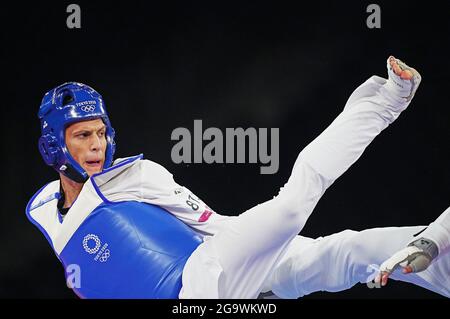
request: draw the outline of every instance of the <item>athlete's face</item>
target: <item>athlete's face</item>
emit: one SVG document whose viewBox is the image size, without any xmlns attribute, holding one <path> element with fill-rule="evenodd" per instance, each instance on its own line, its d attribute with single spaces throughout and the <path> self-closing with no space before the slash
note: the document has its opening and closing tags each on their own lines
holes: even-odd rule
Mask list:
<svg viewBox="0 0 450 319">
<path fill-rule="evenodd" d="M 65 135 L 65 141 L 69 152 L 78 164 L 86 171 L 89 176 L 102 171 L 105 158 L 106 144 L 106 138 L 105 134 L 106 128 L 101 118 L 93 120 L 78 122 L 72 124 L 66 128 Z"/>
</svg>

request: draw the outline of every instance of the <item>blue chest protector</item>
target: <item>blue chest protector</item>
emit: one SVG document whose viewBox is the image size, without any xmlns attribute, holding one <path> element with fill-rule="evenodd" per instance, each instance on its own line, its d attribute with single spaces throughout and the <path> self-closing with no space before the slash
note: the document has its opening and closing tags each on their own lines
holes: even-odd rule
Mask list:
<svg viewBox="0 0 450 319">
<path fill-rule="evenodd" d="M 74 291 L 81 297 L 86 298 L 177 298 L 181 287 L 181 277 L 184 266 L 188 258 L 202 241 L 201 237 L 189 227 L 165 210 L 158 206 L 137 202 L 130 201 L 117 203 L 103 203 L 96 208 L 79 227 L 60 254 L 60 259 L 66 269 L 75 269 L 68 265 L 79 265 L 80 275 L 79 288 L 75 287 Z"/>
</svg>

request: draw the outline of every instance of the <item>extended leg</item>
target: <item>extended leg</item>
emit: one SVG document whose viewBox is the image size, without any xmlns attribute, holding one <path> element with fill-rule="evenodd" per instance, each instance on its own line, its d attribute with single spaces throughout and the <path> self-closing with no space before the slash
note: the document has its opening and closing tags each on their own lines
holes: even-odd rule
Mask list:
<svg viewBox="0 0 450 319">
<path fill-rule="evenodd" d="M 277 296 L 284 298 L 297 298 L 318 291 L 328 291 L 332 292 L 345 290 L 360 282 L 365 283 L 373 280 L 379 265 L 387 258 L 413 240 L 415 235 L 423 230 L 426 226 L 416 226 L 414 227 L 393 227 L 369 229 L 360 232 L 348 230 L 328 236 L 314 240 L 299 236 L 294 239 L 288 247 L 286 253 L 280 261 L 266 284 Z M 450 297 L 450 257 L 448 253 L 437 258 L 428 269 L 420 273 L 406 275 L 396 271 L 392 276 L 393 279 L 412 283 L 448 297 Z"/>
<path fill-rule="evenodd" d="M 300 153 L 294 165 L 290 178 L 276 197 L 252 208 L 235 218 L 228 229 L 222 231 L 198 247 L 188 261 L 183 273 L 183 287 L 180 293 L 180 298 L 255 298 L 259 293 L 264 282 L 285 251 L 287 244 L 300 232 L 318 201 L 328 187 L 356 161 L 374 138 L 400 115 L 409 103 L 418 83 L 410 80 L 403 80 L 392 72 L 392 62 L 388 61 L 389 80 L 373 77 L 360 86 L 351 96 L 343 111 L 327 129 Z M 395 86 L 393 81 L 398 81 L 404 88 Z M 406 96 L 405 89 L 409 92 Z"/>
</svg>

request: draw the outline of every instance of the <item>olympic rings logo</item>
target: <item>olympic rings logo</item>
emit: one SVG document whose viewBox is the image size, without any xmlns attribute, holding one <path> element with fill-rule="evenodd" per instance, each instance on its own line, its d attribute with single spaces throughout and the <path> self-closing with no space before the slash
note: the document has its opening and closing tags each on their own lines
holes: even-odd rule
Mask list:
<svg viewBox="0 0 450 319">
<path fill-rule="evenodd" d="M 85 236 L 83 240 L 83 247 L 86 252 L 90 254 L 94 254 L 97 253 L 100 248 L 100 246 L 101 244 L 99 239 L 98 236 L 97 236 L 93 234 L 89 234 Z M 89 241 L 93 241 L 92 240 L 96 243 L 95 244 L 94 248 L 90 248 L 88 244 Z"/>
<path fill-rule="evenodd" d="M 106 262 L 110 256 L 110 250 L 108 249 L 106 249 L 103 253 L 100 258 L 99 257 L 100 262 Z"/>
<path fill-rule="evenodd" d="M 89 104 L 90 105 L 85 105 L 81 106 L 81 110 L 85 112 L 93 112 L 95 109 L 95 105 Z"/>
<path fill-rule="evenodd" d="M 95 258 L 94 256 L 94 261 L 99 261 L 103 263 L 104 263 L 110 258 L 111 254 L 110 248 L 109 250 L 108 247 L 108 243 L 104 243 L 102 247 L 101 248 L 102 243 L 97 235 L 90 233 L 92 234 L 87 234 L 83 239 L 82 244 L 83 248 L 87 253 L 91 255 L 96 254 Z"/>
</svg>

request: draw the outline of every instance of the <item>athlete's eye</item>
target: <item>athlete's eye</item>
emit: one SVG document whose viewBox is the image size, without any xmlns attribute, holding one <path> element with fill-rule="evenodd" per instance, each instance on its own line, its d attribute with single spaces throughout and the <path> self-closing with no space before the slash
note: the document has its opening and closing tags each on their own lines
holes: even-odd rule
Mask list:
<svg viewBox="0 0 450 319">
<path fill-rule="evenodd" d="M 83 138 L 85 138 L 89 136 L 90 134 L 86 132 L 81 132 L 83 133 L 76 134 L 76 137 Z"/>
</svg>

